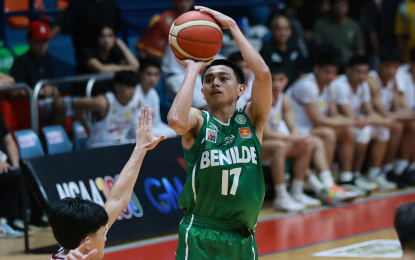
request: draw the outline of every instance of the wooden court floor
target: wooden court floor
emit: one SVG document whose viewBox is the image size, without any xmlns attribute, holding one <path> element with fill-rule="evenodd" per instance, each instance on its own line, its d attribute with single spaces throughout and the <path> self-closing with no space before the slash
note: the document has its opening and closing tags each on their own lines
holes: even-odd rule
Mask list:
<svg viewBox="0 0 415 260">
<path fill-rule="evenodd" d="M 321 207 L 307 210 L 301 214 L 276 214 L 267 203 L 261 213 L 256 235 L 259 256 L 259 260 L 284 259 L 321 259 L 326 260 L 347 259 L 343 257 L 311 256 L 315 253 L 377 239 L 397 240 L 397 236 L 392 227 L 395 208 L 402 204 L 415 201 L 415 188 L 401 191 L 378 195 L 368 198 L 358 200 L 350 204 L 343 204 L 336 207 Z M 177 235 L 173 235 L 107 248 L 104 260 L 151 260 L 155 259 L 166 260 L 174 259 L 174 253 L 177 246 Z M 0 239 L 0 260 L 49 260 L 51 255 L 23 255 L 23 240 L 19 239 L 12 240 Z M 40 230 L 30 237 L 32 243 L 52 244 L 51 230 Z M 379 259 L 365 256 L 364 258 L 355 257 L 355 259 Z"/>
</svg>

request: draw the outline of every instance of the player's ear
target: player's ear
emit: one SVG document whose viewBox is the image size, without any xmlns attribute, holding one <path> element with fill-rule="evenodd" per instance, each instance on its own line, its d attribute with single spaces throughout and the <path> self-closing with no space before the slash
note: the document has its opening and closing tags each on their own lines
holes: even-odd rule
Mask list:
<svg viewBox="0 0 415 260">
<path fill-rule="evenodd" d="M 202 86 L 201 90 L 203 98 L 203 100 L 206 100 L 203 89 L 203 88 Z"/>
<path fill-rule="evenodd" d="M 246 88 L 245 84 L 238 84 L 238 97 L 241 97 L 245 91 L 246 89 Z"/>
<path fill-rule="evenodd" d="M 89 241 L 90 241 L 89 245 L 87 245 L 86 249 L 89 251 L 90 250 L 91 240 L 89 236 L 87 236 L 81 241 L 80 245 L 81 245 Z"/>
</svg>

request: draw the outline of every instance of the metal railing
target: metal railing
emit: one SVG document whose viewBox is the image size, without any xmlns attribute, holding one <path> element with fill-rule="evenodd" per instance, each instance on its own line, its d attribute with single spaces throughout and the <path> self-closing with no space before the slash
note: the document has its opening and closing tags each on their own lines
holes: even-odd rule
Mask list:
<svg viewBox="0 0 415 260">
<path fill-rule="evenodd" d="M 99 81 L 110 80 L 114 78 L 114 73 L 108 73 L 106 74 L 100 74 L 90 78 L 87 84 L 86 89 L 86 95 L 87 97 L 91 97 L 93 88 L 94 87 L 96 82 Z"/>
<path fill-rule="evenodd" d="M 0 88 L 0 92 L 9 92 L 15 90 L 24 89 L 29 99 L 31 120 L 31 127 L 34 128 L 32 127 L 36 124 L 34 119 L 38 117 L 37 103 L 33 103 L 33 100 L 31 99 L 32 95 L 32 89 L 25 83 L 17 83 L 10 87 L 1 86 Z"/>
<path fill-rule="evenodd" d="M 39 81 L 35 86 L 33 92 L 31 103 L 34 103 L 35 108 L 32 112 L 32 129 L 39 135 L 39 119 L 37 107 L 39 96 L 40 91 L 44 86 L 48 85 L 69 84 L 74 83 L 89 82 L 86 84 L 91 86 L 91 91 L 96 81 L 100 80 L 101 78 L 106 79 L 112 78 L 114 74 L 84 74 L 86 75 L 81 75 L 65 77 L 61 78 L 53 79 L 44 79 Z M 93 78 L 94 80 L 91 84 L 89 81 Z"/>
</svg>

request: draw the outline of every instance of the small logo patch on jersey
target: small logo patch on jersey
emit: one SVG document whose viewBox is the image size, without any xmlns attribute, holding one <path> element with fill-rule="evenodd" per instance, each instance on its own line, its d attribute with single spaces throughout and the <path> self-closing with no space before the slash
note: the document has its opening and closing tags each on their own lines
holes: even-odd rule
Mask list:
<svg viewBox="0 0 415 260">
<path fill-rule="evenodd" d="M 246 122 L 246 118 L 242 115 L 238 115 L 235 117 L 235 121 L 240 124 L 244 124 Z"/>
<path fill-rule="evenodd" d="M 232 135 L 227 137 L 224 139 L 224 144 L 226 145 L 234 142 L 235 141 L 235 137 L 236 136 Z"/>
<path fill-rule="evenodd" d="M 209 127 L 214 129 L 219 132 L 219 131 L 218 127 L 211 122 L 209 122 Z"/>
<path fill-rule="evenodd" d="M 250 128 L 246 127 L 247 128 L 239 128 L 240 136 L 243 138 L 251 138 L 252 135 L 251 134 Z"/>
<path fill-rule="evenodd" d="M 217 137 L 217 131 L 209 128 L 207 128 L 206 133 L 206 138 L 205 138 L 206 140 L 211 142 L 216 143 Z"/>
</svg>

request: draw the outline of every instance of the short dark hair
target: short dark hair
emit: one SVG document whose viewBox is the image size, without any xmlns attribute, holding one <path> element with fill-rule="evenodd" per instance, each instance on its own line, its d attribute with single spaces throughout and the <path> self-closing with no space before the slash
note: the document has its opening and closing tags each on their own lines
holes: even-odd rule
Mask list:
<svg viewBox="0 0 415 260">
<path fill-rule="evenodd" d="M 340 67 L 340 65 L 339 56 L 333 50 L 332 52 L 328 52 L 322 53 L 316 56 L 315 61 L 314 59 L 314 64 L 320 67 L 326 66 L 329 65 Z"/>
<path fill-rule="evenodd" d="M 381 50 L 380 57 L 380 62 L 401 62 L 401 59 L 399 54 L 397 50 Z"/>
<path fill-rule="evenodd" d="M 369 61 L 367 57 L 368 56 L 356 55 L 349 60 L 348 64 L 348 68 L 355 67 L 353 66 L 360 65 L 369 65 Z"/>
<path fill-rule="evenodd" d="M 415 48 L 414 48 L 410 50 L 410 60 L 411 62 L 415 62 Z"/>
<path fill-rule="evenodd" d="M 232 53 L 228 58 L 228 60 L 236 64 L 238 62 L 244 61 L 244 59 L 241 52 L 239 51 Z"/>
<path fill-rule="evenodd" d="M 415 252 L 415 203 L 409 203 L 401 205 L 395 212 L 394 226 L 398 235 L 401 245 L 403 250 L 407 250 Z"/>
<path fill-rule="evenodd" d="M 140 59 L 140 66 L 139 70 L 140 72 L 144 71 L 147 67 L 152 66 L 153 66 L 161 70 L 161 63 L 158 58 L 153 57 L 150 56 Z"/>
<path fill-rule="evenodd" d="M 202 74 L 201 80 L 203 85 L 203 80 L 206 72 L 210 67 L 215 66 L 223 65 L 229 67 L 234 71 L 238 84 L 244 84 L 245 80 L 244 74 L 242 70 L 235 64 L 232 62 L 228 60 L 222 59 L 217 59 L 219 60 L 214 60 L 210 65 L 206 66 Z"/>
<path fill-rule="evenodd" d="M 55 204 L 51 209 L 49 213 L 49 223 L 52 228 L 53 234 L 58 243 L 65 249 L 70 250 L 77 248 L 83 239 L 90 234 L 97 232 L 100 228 L 108 223 L 108 215 L 104 208 L 100 205 L 91 201 L 78 198 L 64 198 Z"/>
<path fill-rule="evenodd" d="M 115 72 L 114 79 L 113 79 L 115 84 L 121 84 L 129 86 L 134 86 L 138 84 L 139 83 L 139 79 L 138 75 L 134 72 L 130 70 L 123 70 L 116 73 Z"/>
<path fill-rule="evenodd" d="M 102 32 L 105 28 L 110 28 L 116 36 L 116 32 L 117 34 L 115 27 L 111 24 L 104 22 L 102 22 L 97 25 L 94 30 L 94 36 L 97 41 L 100 36 L 101 36 Z"/>
<path fill-rule="evenodd" d="M 275 66 L 271 66 L 269 67 L 271 74 L 283 74 L 288 77 L 285 69 L 283 66 L 279 66 L 273 65 Z"/>
</svg>

